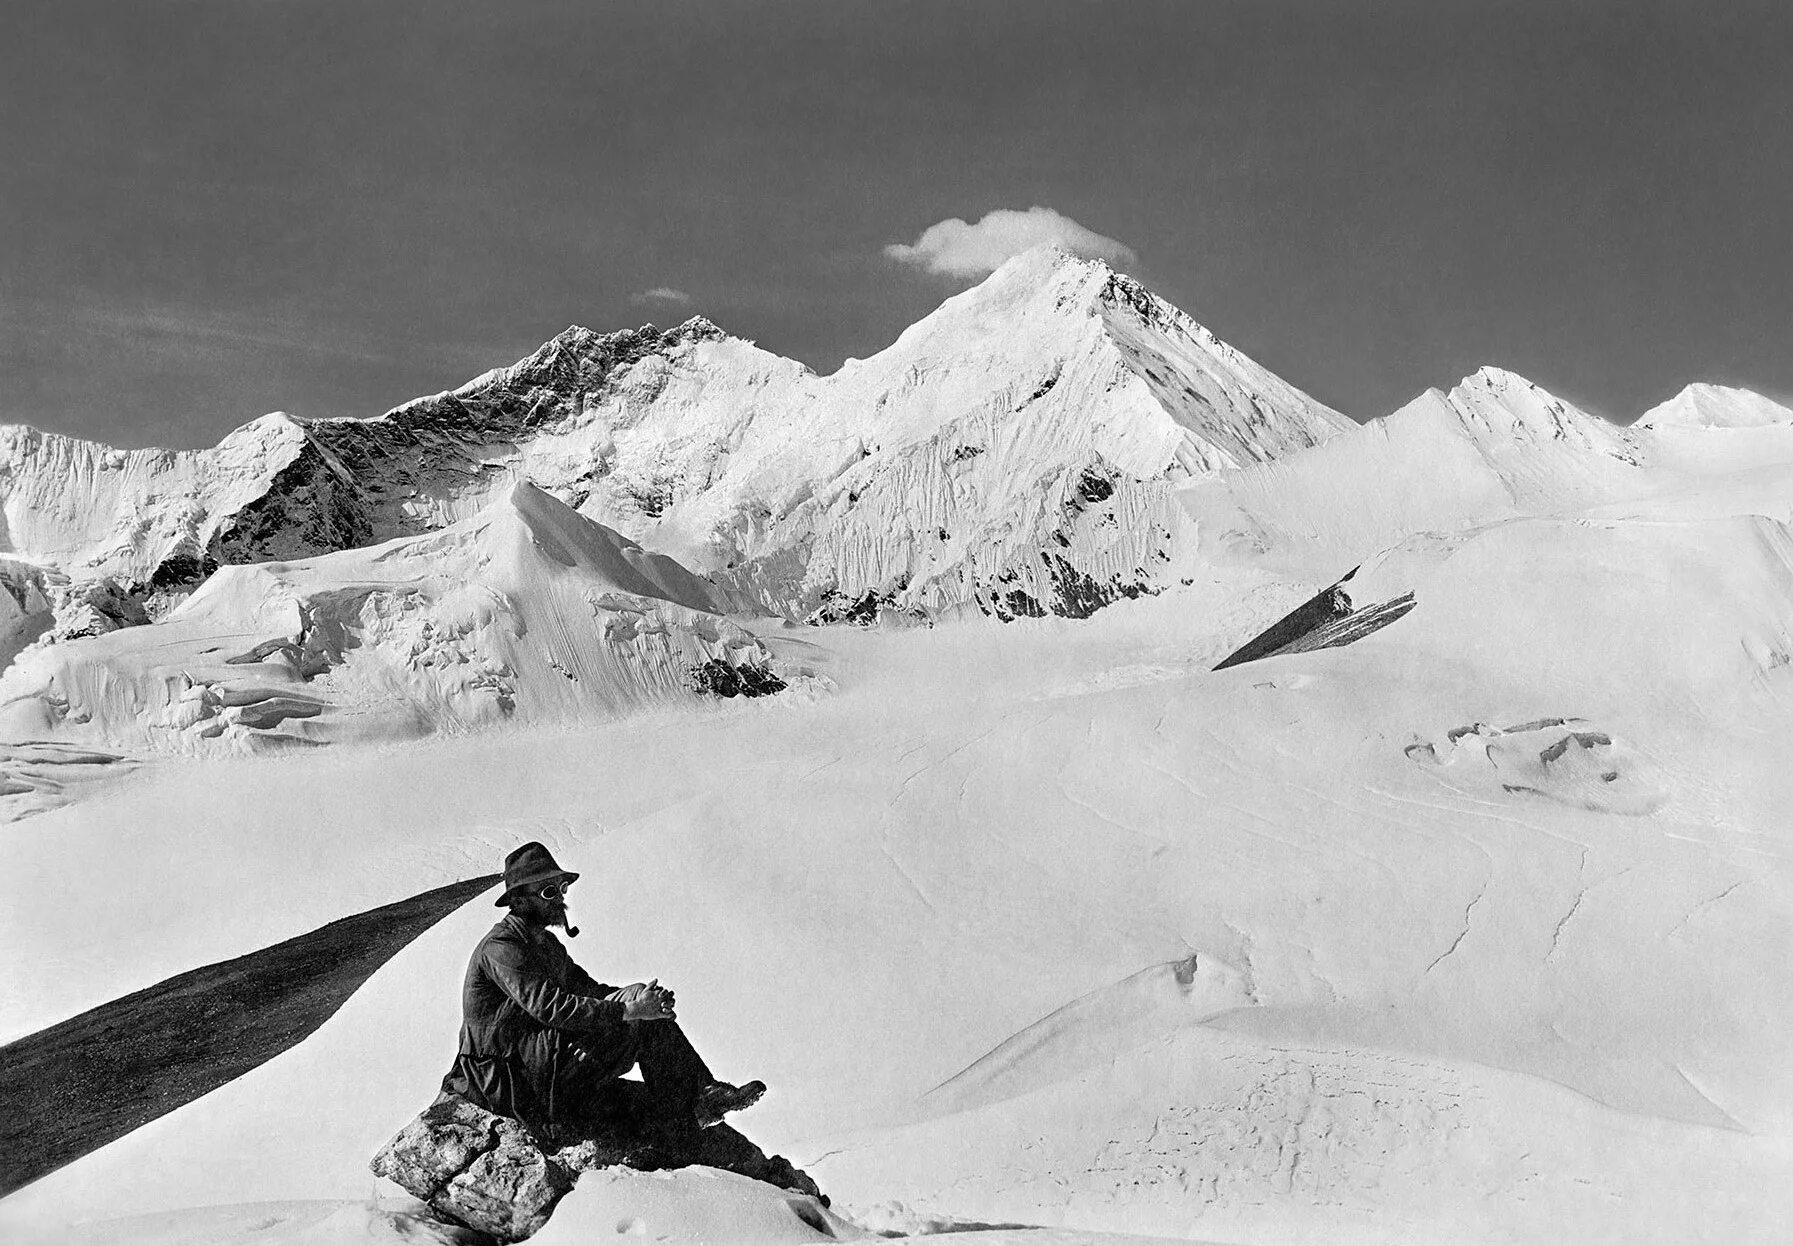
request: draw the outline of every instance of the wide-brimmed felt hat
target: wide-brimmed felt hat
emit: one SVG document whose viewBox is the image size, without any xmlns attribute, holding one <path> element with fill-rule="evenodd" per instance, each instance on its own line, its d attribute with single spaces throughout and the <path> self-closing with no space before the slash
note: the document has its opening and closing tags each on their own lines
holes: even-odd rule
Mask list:
<svg viewBox="0 0 1793 1246">
<path fill-rule="evenodd" d="M 545 846 L 539 842 L 531 841 L 514 850 L 505 858 L 504 877 L 505 890 L 495 902 L 496 906 L 506 906 L 516 893 L 533 889 L 558 880 L 570 883 L 581 876 L 577 873 L 561 869 Z"/>
</svg>

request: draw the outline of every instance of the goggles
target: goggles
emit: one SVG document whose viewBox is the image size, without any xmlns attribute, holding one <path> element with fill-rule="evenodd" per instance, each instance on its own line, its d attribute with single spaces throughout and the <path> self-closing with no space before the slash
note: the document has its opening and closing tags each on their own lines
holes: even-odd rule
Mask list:
<svg viewBox="0 0 1793 1246">
<path fill-rule="evenodd" d="M 560 899 L 566 896 L 571 884 L 566 882 L 555 882 L 542 887 L 538 893 L 541 898 L 548 901 Z"/>
</svg>

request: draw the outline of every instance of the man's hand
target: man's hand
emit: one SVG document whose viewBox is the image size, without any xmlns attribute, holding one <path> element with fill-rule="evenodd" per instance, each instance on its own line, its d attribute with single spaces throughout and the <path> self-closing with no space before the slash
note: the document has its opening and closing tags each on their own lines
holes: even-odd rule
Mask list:
<svg viewBox="0 0 1793 1246">
<path fill-rule="evenodd" d="M 620 988 L 612 993 L 610 998 L 625 1005 L 624 1020 L 628 1022 L 636 1022 L 675 1018 L 675 1000 L 673 992 L 659 985 L 656 979 L 647 983 L 638 983 Z"/>
</svg>

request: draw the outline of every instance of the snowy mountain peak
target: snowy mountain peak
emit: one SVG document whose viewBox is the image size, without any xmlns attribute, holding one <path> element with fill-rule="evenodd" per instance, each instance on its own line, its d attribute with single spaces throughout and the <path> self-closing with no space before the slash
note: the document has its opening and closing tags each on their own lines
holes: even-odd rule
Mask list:
<svg viewBox="0 0 1793 1246">
<path fill-rule="evenodd" d="M 944 303 L 935 316 L 974 309 L 986 315 L 1009 314 L 1024 318 L 1042 318 L 1068 314 L 1074 318 L 1125 311 L 1146 322 L 1177 326 L 1204 334 L 1212 343 L 1212 335 L 1173 305 L 1159 297 L 1134 278 L 1116 270 L 1103 260 L 1078 256 L 1053 245 L 1038 246 L 1011 258 L 977 286 Z"/>
<path fill-rule="evenodd" d="M 126 491 L 101 486 L 119 453 L 98 446 L 77 453 L 20 442 L 5 487 L 15 552 L 126 586 L 189 586 L 221 565 L 301 559 L 447 528 L 478 513 L 522 479 L 584 516 L 713 576 L 769 609 L 798 616 L 876 601 L 927 615 L 969 606 L 993 613 L 1086 613 L 1107 601 L 1168 583 L 1192 539 L 1169 487 L 1177 480 L 1273 458 L 1329 439 L 1351 425 L 1108 265 L 1047 248 L 1014 258 L 979 286 L 955 295 L 877 354 L 825 377 L 728 334 L 701 315 L 666 330 L 650 324 L 607 333 L 572 324 L 519 361 L 371 418 L 262 417 L 208 451 L 175 457 L 180 489 L 165 488 L 159 452 L 146 452 Z M 228 489 L 204 486 L 223 472 Z"/>
<path fill-rule="evenodd" d="M 563 395 L 597 386 L 613 372 L 654 354 L 667 354 L 691 343 L 729 341 L 729 335 L 701 314 L 665 331 L 650 323 L 640 327 L 603 333 L 575 324 L 556 334 L 530 355 L 512 365 L 488 371 L 452 391 L 412 400 L 386 413 L 388 418 L 400 418 L 442 405 L 446 399 L 480 399 L 496 391 L 549 390 Z"/>
<path fill-rule="evenodd" d="M 1778 424 L 1793 424 L 1793 410 L 1751 390 L 1696 382 L 1688 386 L 1675 396 L 1645 413 L 1637 422 L 1638 427 L 1752 428 Z"/>
<path fill-rule="evenodd" d="M 1044 285 L 1063 282 L 1078 283 L 1111 275 L 1115 271 L 1103 260 L 1078 256 L 1056 245 L 1044 244 L 1024 251 L 1008 259 L 978 286 L 990 292 L 1012 286 L 1037 288 Z"/>
<path fill-rule="evenodd" d="M 1482 366 L 1447 393 L 1432 388 L 1385 419 L 1391 423 L 1434 421 L 1455 427 L 1475 441 L 1487 439 L 1531 441 L 1567 440 L 1583 445 L 1606 444 L 1618 430 L 1609 423 L 1582 410 L 1515 372 L 1494 366 Z"/>
<path fill-rule="evenodd" d="M 1563 512 L 1634 494 L 1649 481 L 1647 439 L 1585 412 L 1513 371 L 1483 366 L 1447 392 L 1430 388 L 1398 410 L 1317 447 L 1244 471 L 1190 484 L 1185 504 L 1207 533 L 1206 548 L 1228 556 L 1285 556 L 1302 549 L 1304 573 L 1323 576 L 1372 557 L 1415 533 L 1458 531 L 1523 515 Z"/>
</svg>

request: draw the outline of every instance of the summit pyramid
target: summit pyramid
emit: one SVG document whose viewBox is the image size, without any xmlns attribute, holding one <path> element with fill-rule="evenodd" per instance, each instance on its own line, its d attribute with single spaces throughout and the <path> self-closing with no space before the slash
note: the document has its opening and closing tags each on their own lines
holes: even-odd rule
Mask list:
<svg viewBox="0 0 1793 1246">
<path fill-rule="evenodd" d="M 127 451 L 20 427 L 6 428 L 7 579 L 45 590 L 106 580 L 156 613 L 219 566 L 302 558 L 442 529 L 479 513 L 518 481 L 528 481 L 582 514 L 707 576 L 771 614 L 830 619 L 886 607 L 926 617 L 958 611 L 1076 615 L 1171 582 L 1194 548 L 1192 530 L 1172 491 L 1180 480 L 1268 461 L 1327 440 L 1350 422 L 1240 354 L 1131 278 L 1053 249 L 1022 254 L 905 331 L 889 348 L 825 376 L 728 334 L 700 316 L 665 331 L 654 326 L 603 334 L 573 325 L 521 361 L 369 419 L 265 416 L 204 451 Z M 40 610 L 14 622 L 16 631 L 53 625 Z"/>
</svg>

